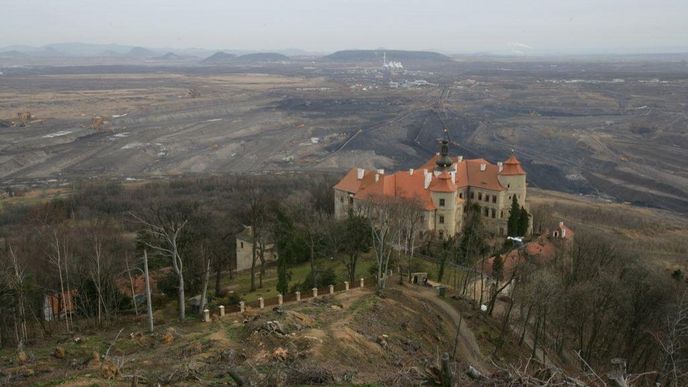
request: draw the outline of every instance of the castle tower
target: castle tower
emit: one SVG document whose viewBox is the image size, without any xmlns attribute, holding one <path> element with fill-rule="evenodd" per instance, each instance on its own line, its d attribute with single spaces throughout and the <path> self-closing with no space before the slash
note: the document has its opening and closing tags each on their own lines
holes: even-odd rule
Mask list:
<svg viewBox="0 0 688 387">
<path fill-rule="evenodd" d="M 503 162 L 498 164 L 500 169 L 498 176 L 499 181 L 507 190 L 507 196 L 508 202 L 505 204 L 510 204 L 512 196 L 516 195 L 518 202 L 523 206 L 525 206 L 526 200 L 526 173 L 522 167 L 513 150 L 508 159 Z"/>
<path fill-rule="evenodd" d="M 463 207 L 457 198 L 457 187 L 455 183 L 455 172 L 453 169 L 453 161 L 449 155 L 449 143 L 447 131 L 445 128 L 445 137 L 441 142 L 440 153 L 436 160 L 435 175 L 428 188 L 431 193 L 433 203 L 436 208 L 434 229 L 440 237 L 451 237 L 460 231 L 463 217 Z"/>
</svg>

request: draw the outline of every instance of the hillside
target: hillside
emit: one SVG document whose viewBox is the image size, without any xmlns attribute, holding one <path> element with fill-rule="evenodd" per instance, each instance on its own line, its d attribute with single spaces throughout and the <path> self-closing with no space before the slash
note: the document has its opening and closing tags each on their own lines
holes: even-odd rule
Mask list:
<svg viewBox="0 0 688 387">
<path fill-rule="evenodd" d="M 290 60 L 288 56 L 277 53 L 250 53 L 252 54 L 247 54 L 236 57 L 236 62 L 277 62 Z"/>
<path fill-rule="evenodd" d="M 237 57 L 236 56 L 236 55 L 228 53 L 222 52 L 217 52 L 212 55 L 202 60 L 201 63 L 208 64 L 219 64 L 224 63 L 232 60 Z"/>
<path fill-rule="evenodd" d="M 236 313 L 218 317 L 215 307 L 211 322 L 204 323 L 194 319 L 181 324 L 171 321 L 161 312 L 156 312 L 157 326 L 154 335 L 144 333 L 144 324 L 141 320 L 95 335 L 70 336 L 66 335 L 49 338 L 25 350 L 29 359 L 23 362 L 10 351 L 1 353 L 4 372 L 12 383 L 26 384 L 66 382 L 75 385 L 102 383 L 108 380 L 124 384 L 136 374 L 140 382 L 169 384 L 182 383 L 232 383 L 230 373 L 256 385 L 287 383 L 291 385 L 370 383 L 385 385 L 407 385 L 436 380 L 438 373 L 438 353 L 451 351 L 457 322 L 428 296 L 435 298 L 430 289 L 395 287 L 387 292 L 384 298 L 377 297 L 370 290 L 358 289 L 290 304 L 281 309 L 249 309 L 243 315 Z M 456 358 L 451 364 L 461 385 L 468 385 L 471 381 L 465 373 L 470 364 L 484 372 L 490 371 L 471 332 L 464 324 Z"/>
</svg>

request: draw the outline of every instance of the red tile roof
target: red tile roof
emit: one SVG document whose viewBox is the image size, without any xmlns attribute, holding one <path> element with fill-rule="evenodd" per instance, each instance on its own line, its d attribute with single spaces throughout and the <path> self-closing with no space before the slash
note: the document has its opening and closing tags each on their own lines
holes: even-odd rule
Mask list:
<svg viewBox="0 0 688 387">
<path fill-rule="evenodd" d="M 460 187 L 466 187 L 466 186 L 497 191 L 506 190 L 499 181 L 498 177 L 499 173 L 498 167 L 484 159 L 472 159 L 463 161 L 457 165 L 457 185 Z"/>
<path fill-rule="evenodd" d="M 440 175 L 432 179 L 428 187 L 430 191 L 435 192 L 445 192 L 447 193 L 456 192 L 457 188 L 456 184 L 452 180 L 450 174 L 446 172 L 442 172 Z"/>
<path fill-rule="evenodd" d="M 498 179 L 499 171 L 499 167 L 484 159 L 462 159 L 460 163 L 458 157 L 454 157 L 454 167 L 456 171 L 456 185 L 459 189 L 468 186 L 496 191 L 500 191 L 505 189 L 500 183 Z M 435 155 L 429 161 L 422 165 L 419 169 L 427 169 L 431 172 L 435 165 L 435 160 L 439 156 Z M 485 164 L 484 171 L 480 166 Z"/>
<path fill-rule="evenodd" d="M 504 256 L 502 256 L 503 261 L 502 280 L 508 280 L 512 275 L 519 265 L 529 262 L 535 263 L 539 265 L 547 263 L 553 260 L 556 253 L 556 247 L 547 238 L 541 237 L 535 241 L 527 243 L 522 249 L 514 249 L 510 251 Z M 481 261 L 475 267 L 489 275 L 493 275 L 493 265 L 495 257 L 487 258 L 481 268 Z"/>
<path fill-rule="evenodd" d="M 430 192 L 424 188 L 424 182 L 425 179 L 423 171 L 416 171 L 412 174 L 408 171 L 401 171 L 390 175 L 380 175 L 377 182 L 374 181 L 374 175 L 372 183 L 362 188 L 355 196 L 356 199 L 366 200 L 370 198 L 393 197 L 411 200 L 416 200 L 427 210 L 431 210 L 435 209 Z"/>
<path fill-rule="evenodd" d="M 364 175 L 362 179 L 358 179 L 358 172 L 359 168 L 352 168 L 334 187 L 335 189 L 342 190 L 347 192 L 354 193 L 358 192 L 361 188 L 366 186 L 373 182 L 374 182 L 374 176 L 376 172 L 368 170 L 363 170 Z"/>
<path fill-rule="evenodd" d="M 520 163 L 513 152 L 508 159 L 504 163 L 504 167 L 500 175 L 510 176 L 511 175 L 525 175 L 526 173 L 522 168 Z"/>
</svg>

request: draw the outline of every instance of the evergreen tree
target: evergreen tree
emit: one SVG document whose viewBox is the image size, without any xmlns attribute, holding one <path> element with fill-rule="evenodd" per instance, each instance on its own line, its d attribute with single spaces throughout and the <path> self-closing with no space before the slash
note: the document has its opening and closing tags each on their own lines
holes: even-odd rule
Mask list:
<svg viewBox="0 0 688 387">
<path fill-rule="evenodd" d="M 513 195 L 512 203 L 508 220 L 507 227 L 507 235 L 514 237 L 521 236 L 524 235 L 520 233 L 521 229 L 521 212 L 520 207 L 517 200 L 516 195 Z"/>
<path fill-rule="evenodd" d="M 291 263 L 302 253 L 301 248 L 302 244 L 299 241 L 299 236 L 291 218 L 286 212 L 280 208 L 276 210 L 276 218 L 274 235 L 275 237 L 275 244 L 278 255 L 277 264 L 277 273 L 278 277 L 277 281 L 276 290 L 282 294 L 288 294 L 289 282 L 291 278 L 291 273 L 289 269 Z"/>
<path fill-rule="evenodd" d="M 474 264 L 473 260 L 487 252 L 486 232 L 482 223 L 481 209 L 479 205 L 474 203 L 468 207 L 466 219 L 463 228 L 459 245 L 459 256 L 456 262 L 466 265 Z"/>
<path fill-rule="evenodd" d="M 529 226 L 530 215 L 524 207 L 521 207 L 519 213 L 519 236 L 523 236 L 527 235 Z"/>
<path fill-rule="evenodd" d="M 357 264 L 360 255 L 368 251 L 371 246 L 371 235 L 369 222 L 365 218 L 350 211 L 348 216 L 344 221 L 344 232 L 343 251 L 346 255 L 346 264 L 348 280 L 353 284 L 355 281 Z"/>
</svg>

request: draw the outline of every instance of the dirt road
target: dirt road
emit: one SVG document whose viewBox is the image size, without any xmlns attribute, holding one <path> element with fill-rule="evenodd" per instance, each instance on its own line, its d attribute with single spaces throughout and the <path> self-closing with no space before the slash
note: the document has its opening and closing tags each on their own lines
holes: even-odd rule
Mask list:
<svg viewBox="0 0 688 387">
<path fill-rule="evenodd" d="M 477 369 L 484 373 L 490 369 L 482 354 L 477 341 L 473 333 L 465 322 L 461 322 L 459 341 L 457 348 L 458 355 L 471 365 Z M 455 332 L 461 318 L 460 313 L 451 305 L 438 296 L 433 289 L 419 286 L 403 287 L 403 292 L 407 294 L 424 300 L 432 304 L 442 310 L 445 314 L 451 318 Z M 449 339 L 454 341 L 454 336 Z"/>
</svg>

